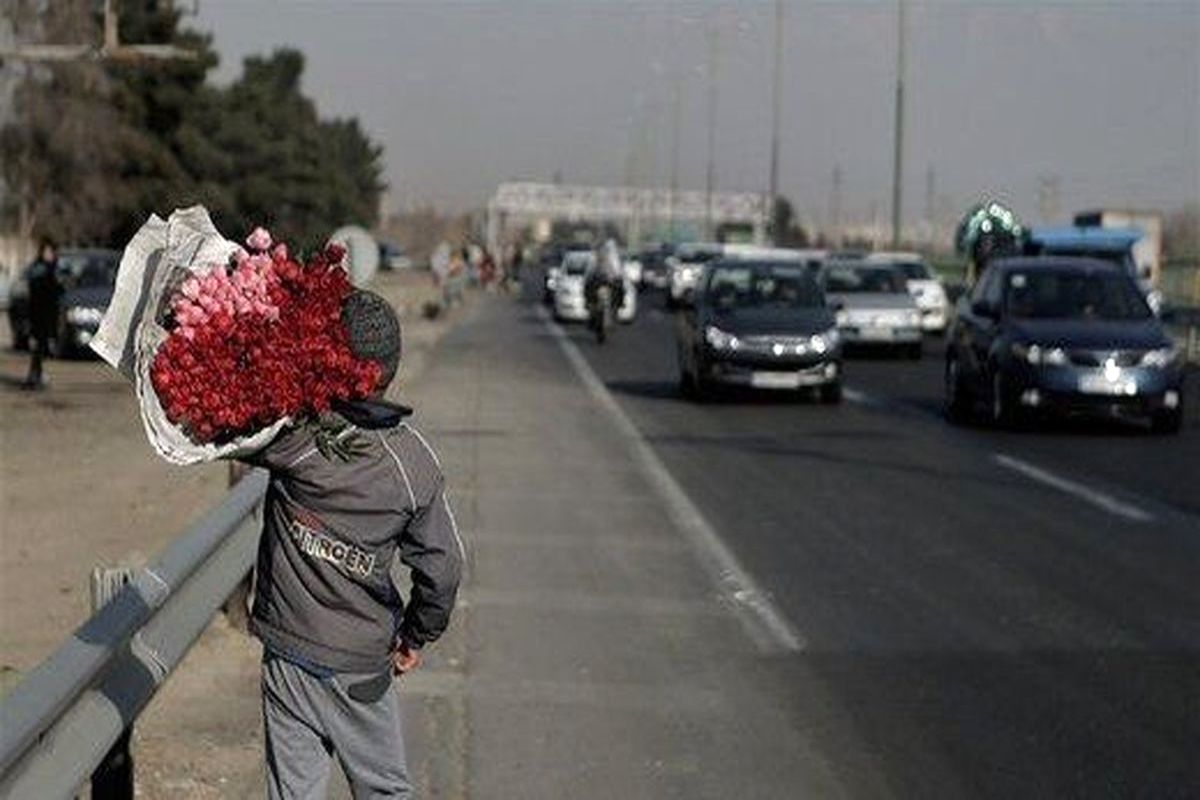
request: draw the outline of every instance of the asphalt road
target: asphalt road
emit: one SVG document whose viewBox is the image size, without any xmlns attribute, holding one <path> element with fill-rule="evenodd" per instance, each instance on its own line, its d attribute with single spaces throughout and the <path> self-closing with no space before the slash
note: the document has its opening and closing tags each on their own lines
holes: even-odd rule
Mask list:
<svg viewBox="0 0 1200 800">
<path fill-rule="evenodd" d="M 678 397 L 672 319 L 655 300 L 644 298 L 640 318 L 600 348 L 577 326 L 568 333 L 641 434 L 743 565 L 769 594 L 805 642 L 798 654 L 765 658 L 751 680 L 775 686 L 781 707 L 810 734 L 852 795 L 912 797 L 1179 797 L 1200 795 L 1200 445 L 1200 384 L 1190 378 L 1191 407 L 1183 434 L 1166 438 L 1125 426 L 1077 424 L 1017 433 L 950 426 L 941 417 L 941 342 L 930 339 L 922 362 L 876 358 L 850 359 L 846 368 L 847 401 L 835 407 L 768 396 L 735 396 L 702 405 Z"/>
</svg>

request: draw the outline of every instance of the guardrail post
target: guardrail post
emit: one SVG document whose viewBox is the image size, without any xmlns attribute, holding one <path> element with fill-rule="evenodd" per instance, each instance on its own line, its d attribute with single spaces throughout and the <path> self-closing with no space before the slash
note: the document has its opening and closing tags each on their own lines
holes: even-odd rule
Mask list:
<svg viewBox="0 0 1200 800">
<path fill-rule="evenodd" d="M 134 768 L 131 750 L 132 725 L 130 725 L 114 743 L 91 777 L 91 799 L 96 800 L 134 800 Z M 105 605 L 127 584 L 133 580 L 134 570 L 125 567 L 111 568 L 96 567 L 92 571 L 90 585 L 90 595 L 93 614 Z"/>
<path fill-rule="evenodd" d="M 91 800 L 131 800 L 134 796 L 134 768 L 130 745 L 132 730 L 131 725 L 117 740 L 93 773 L 91 780 Z"/>
</svg>

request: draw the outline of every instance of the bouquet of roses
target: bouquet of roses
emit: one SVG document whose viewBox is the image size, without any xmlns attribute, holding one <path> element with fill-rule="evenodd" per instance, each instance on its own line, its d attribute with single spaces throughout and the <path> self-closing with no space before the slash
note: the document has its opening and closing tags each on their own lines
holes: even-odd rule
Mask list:
<svg viewBox="0 0 1200 800">
<path fill-rule="evenodd" d="M 174 213 L 165 225 L 155 216 L 135 238 L 123 257 L 114 300 L 93 345 L 103 358 L 135 379 L 148 436 L 158 452 L 172 462 L 187 463 L 234 455 L 264 445 L 288 422 L 322 414 L 336 401 L 366 397 L 378 383 L 380 366 L 352 355 L 341 315 L 344 301 L 353 289 L 344 266 L 344 250 L 331 244 L 303 263 L 292 257 L 286 244 L 273 242 L 268 231 L 258 227 L 241 247 L 220 238 L 203 208 Z"/>
</svg>

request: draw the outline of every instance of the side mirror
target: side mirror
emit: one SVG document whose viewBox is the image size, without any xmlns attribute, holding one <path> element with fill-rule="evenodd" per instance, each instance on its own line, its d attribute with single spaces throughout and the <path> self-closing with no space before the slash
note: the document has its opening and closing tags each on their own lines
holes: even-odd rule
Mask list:
<svg viewBox="0 0 1200 800">
<path fill-rule="evenodd" d="M 979 317 L 994 320 L 998 318 L 999 314 L 998 310 L 995 305 L 990 302 L 983 300 L 974 300 L 970 306 L 972 314 Z"/>
<path fill-rule="evenodd" d="M 826 304 L 828 308 L 834 311 L 839 311 L 843 310 L 845 305 L 843 300 L 839 299 L 835 299 L 831 300 L 827 300 Z"/>
</svg>

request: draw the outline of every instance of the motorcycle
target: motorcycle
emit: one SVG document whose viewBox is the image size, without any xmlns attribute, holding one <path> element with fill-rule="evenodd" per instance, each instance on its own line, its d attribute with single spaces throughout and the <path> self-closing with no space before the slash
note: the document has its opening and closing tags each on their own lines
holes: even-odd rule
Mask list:
<svg viewBox="0 0 1200 800">
<path fill-rule="evenodd" d="M 596 287 L 592 294 L 589 310 L 589 325 L 595 334 L 598 343 L 603 344 L 606 340 L 614 324 L 614 309 L 612 287 L 606 283 L 602 283 Z"/>
</svg>

